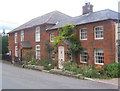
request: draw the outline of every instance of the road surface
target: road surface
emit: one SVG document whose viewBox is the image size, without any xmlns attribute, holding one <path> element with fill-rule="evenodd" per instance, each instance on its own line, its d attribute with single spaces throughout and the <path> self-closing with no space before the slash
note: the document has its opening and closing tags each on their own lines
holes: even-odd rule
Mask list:
<svg viewBox="0 0 120 91">
<path fill-rule="evenodd" d="M 96 82 L 85 80 L 81 80 L 77 79 L 64 76 L 58 75 L 47 73 L 42 72 L 38 71 L 25 69 L 13 66 L 14 65 L 4 64 L 3 62 L 2 67 L 2 89 L 115 89 L 119 88 L 117 86 L 103 83 Z"/>
</svg>

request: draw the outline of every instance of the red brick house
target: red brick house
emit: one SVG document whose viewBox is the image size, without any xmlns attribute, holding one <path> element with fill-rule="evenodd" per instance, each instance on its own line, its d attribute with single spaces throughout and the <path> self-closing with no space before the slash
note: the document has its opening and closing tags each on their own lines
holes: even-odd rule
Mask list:
<svg viewBox="0 0 120 91">
<path fill-rule="evenodd" d="M 116 40 L 118 40 L 118 13 L 114 11 L 108 9 L 95 12 L 93 12 L 93 7 L 90 3 L 86 3 L 83 7 L 83 14 L 79 16 L 75 17 L 71 17 L 58 11 L 54 11 L 44 15 L 31 20 L 15 29 L 9 32 L 9 47 L 12 57 L 12 61 L 14 61 L 16 57 L 21 58 L 22 55 L 24 55 L 24 50 L 31 50 L 31 49 L 35 50 L 36 54 L 36 59 L 43 60 L 43 59 L 48 57 L 48 55 L 45 50 L 45 46 L 44 42 L 50 43 L 54 42 L 54 37 L 59 35 L 58 32 L 58 27 L 62 26 L 66 24 L 71 23 L 76 26 L 76 27 L 75 31 L 79 34 L 79 38 L 84 49 L 84 50 L 80 55 L 79 53 L 79 57 L 76 61 L 80 64 L 95 65 L 99 65 L 110 64 L 114 62 L 118 62 L 118 50 Z M 58 60 L 58 68 L 62 68 L 61 62 L 71 60 L 75 58 L 71 55 L 67 55 L 66 52 L 68 48 L 68 45 L 63 40 L 63 44 L 58 46 L 56 52 L 53 52 L 54 56 L 55 59 Z M 88 56 L 89 54 L 89 60 L 88 58 L 87 60 Z"/>
</svg>

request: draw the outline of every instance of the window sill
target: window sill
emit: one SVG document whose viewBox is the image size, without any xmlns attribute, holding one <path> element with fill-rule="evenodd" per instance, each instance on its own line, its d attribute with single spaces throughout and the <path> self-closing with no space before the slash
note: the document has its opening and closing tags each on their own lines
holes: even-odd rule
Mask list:
<svg viewBox="0 0 120 91">
<path fill-rule="evenodd" d="M 95 38 L 95 40 L 101 40 L 105 38 L 103 38 Z"/>
<path fill-rule="evenodd" d="M 88 40 L 86 39 L 79 39 L 82 40 Z"/>
<path fill-rule="evenodd" d="M 49 42 L 53 42 L 55 41 L 51 41 Z"/>
<path fill-rule="evenodd" d="M 97 65 L 104 65 L 104 63 L 94 63 Z"/>
<path fill-rule="evenodd" d="M 37 42 L 41 42 L 39 41 L 34 41 Z"/>
<path fill-rule="evenodd" d="M 80 63 L 85 63 L 85 64 L 89 62 L 84 62 L 80 61 Z"/>
</svg>

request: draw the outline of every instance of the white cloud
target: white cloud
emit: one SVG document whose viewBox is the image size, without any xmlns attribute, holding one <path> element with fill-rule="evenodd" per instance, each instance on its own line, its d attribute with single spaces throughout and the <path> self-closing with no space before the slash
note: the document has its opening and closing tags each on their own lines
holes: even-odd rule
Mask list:
<svg viewBox="0 0 120 91">
<path fill-rule="evenodd" d="M 28 21 L 33 18 L 37 17 L 46 13 L 48 13 L 54 10 L 58 10 L 69 15 L 73 16 L 77 16 L 82 14 L 82 6 L 84 5 L 85 1 L 90 1 L 94 6 L 94 11 L 96 11 L 104 9 L 109 9 L 107 8 L 117 11 L 118 7 L 118 1 L 120 0 L 0 0 L 0 9 L 1 13 L 0 16 L 0 20 L 3 20 L 7 22 L 13 22 L 17 24 L 15 25 L 20 25 Z"/>
</svg>

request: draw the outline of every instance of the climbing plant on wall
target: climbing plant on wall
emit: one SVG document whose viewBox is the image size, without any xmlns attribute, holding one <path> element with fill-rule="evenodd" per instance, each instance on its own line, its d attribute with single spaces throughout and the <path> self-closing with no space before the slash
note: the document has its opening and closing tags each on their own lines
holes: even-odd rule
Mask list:
<svg viewBox="0 0 120 91">
<path fill-rule="evenodd" d="M 66 41 L 69 47 L 68 51 L 66 52 L 71 53 L 72 53 L 76 55 L 76 58 L 82 49 L 81 44 L 81 43 L 79 39 L 78 34 L 73 30 L 75 30 L 75 26 L 71 24 L 67 24 L 61 27 L 59 27 L 58 31 L 59 29 L 59 36 L 56 37 L 55 36 L 53 45 L 54 47 L 61 43 L 63 42 L 61 41 Z"/>
</svg>

